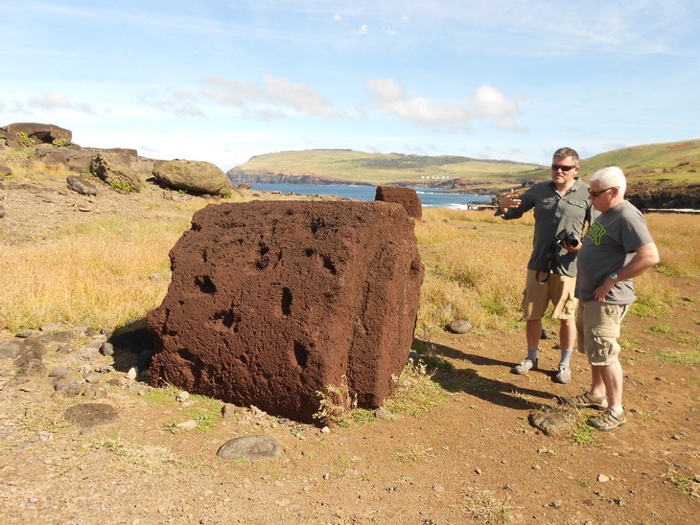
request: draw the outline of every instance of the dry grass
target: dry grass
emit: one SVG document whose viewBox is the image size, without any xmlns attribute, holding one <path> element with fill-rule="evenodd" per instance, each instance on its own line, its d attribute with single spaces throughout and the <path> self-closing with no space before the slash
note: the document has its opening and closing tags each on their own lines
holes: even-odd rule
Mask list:
<svg viewBox="0 0 700 525">
<path fill-rule="evenodd" d="M 189 226 L 192 215 L 202 203 L 168 203 L 167 207 L 150 197 L 134 195 L 133 199 L 141 199 L 142 219 L 107 216 L 89 223 L 67 224 L 63 232 L 50 241 L 0 246 L 0 285 L 3 297 L 0 307 L 0 328 L 12 331 L 60 322 L 112 329 L 139 318 L 158 305 L 166 293 L 170 275 L 168 253 L 179 237 Z M 426 339 L 456 318 L 469 319 L 477 333 L 511 328 L 520 321 L 520 304 L 526 263 L 531 247 L 533 218 L 531 214 L 517 221 L 504 221 L 487 211 L 460 211 L 431 208 L 424 210 L 424 219 L 415 226 L 425 270 L 416 336 Z M 648 216 L 650 227 L 660 249 L 663 261 L 658 270 L 639 277 L 639 314 L 669 307 L 681 298 L 667 281 L 667 277 L 696 275 L 700 269 L 700 246 L 688 240 L 700 237 L 700 221 L 694 216 L 661 214 Z"/>
</svg>

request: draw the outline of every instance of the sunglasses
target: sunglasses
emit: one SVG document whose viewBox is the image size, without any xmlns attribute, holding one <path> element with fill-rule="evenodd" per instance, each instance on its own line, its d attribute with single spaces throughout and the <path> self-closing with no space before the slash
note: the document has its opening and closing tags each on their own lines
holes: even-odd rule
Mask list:
<svg viewBox="0 0 700 525">
<path fill-rule="evenodd" d="M 552 170 L 555 171 L 561 170 L 563 172 L 567 172 L 577 167 L 578 166 L 570 165 L 572 166 L 562 165 L 552 164 L 551 167 Z"/>
<path fill-rule="evenodd" d="M 588 191 L 589 195 L 595 198 L 604 193 L 609 191 L 613 189 L 620 188 L 618 187 L 611 187 L 598 191 L 594 191 L 589 188 Z"/>
</svg>

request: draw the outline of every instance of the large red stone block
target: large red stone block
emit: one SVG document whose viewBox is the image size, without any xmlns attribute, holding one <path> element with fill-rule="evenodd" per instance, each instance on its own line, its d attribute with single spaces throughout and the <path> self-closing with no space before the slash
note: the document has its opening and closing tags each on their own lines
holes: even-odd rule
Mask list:
<svg viewBox="0 0 700 525">
<path fill-rule="evenodd" d="M 384 202 L 354 202 L 270 201 L 211 205 L 195 213 L 190 231 L 186 231 L 171 251 L 172 281 L 163 303 L 148 314 L 148 326 L 156 340 L 156 351 L 149 369 L 152 385 L 168 384 L 242 406 L 254 405 L 270 413 L 309 423 L 320 406 L 317 392 L 346 382 L 360 408 L 378 408 L 396 386 L 391 376 L 398 376 L 406 365 L 418 310 L 423 271 L 411 220 L 400 204 Z"/>
</svg>

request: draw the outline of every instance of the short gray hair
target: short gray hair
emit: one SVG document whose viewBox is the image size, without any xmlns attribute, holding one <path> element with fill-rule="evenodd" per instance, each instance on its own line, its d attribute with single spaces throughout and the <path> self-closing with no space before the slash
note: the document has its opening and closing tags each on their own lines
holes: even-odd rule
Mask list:
<svg viewBox="0 0 700 525">
<path fill-rule="evenodd" d="M 622 169 L 617 166 L 610 166 L 598 170 L 592 174 L 589 180 L 589 184 L 593 182 L 599 182 L 601 186 L 606 188 L 611 187 L 619 187 L 622 194 L 624 194 L 626 187 L 626 178 Z"/>
</svg>

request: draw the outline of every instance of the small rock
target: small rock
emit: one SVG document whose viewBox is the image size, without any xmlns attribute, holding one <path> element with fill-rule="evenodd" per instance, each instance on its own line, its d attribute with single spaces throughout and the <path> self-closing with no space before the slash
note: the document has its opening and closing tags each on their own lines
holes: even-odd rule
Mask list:
<svg viewBox="0 0 700 525">
<path fill-rule="evenodd" d="M 0 343 L 0 358 L 11 359 L 15 359 L 20 353 L 24 348 L 24 343 L 20 341 L 8 341 L 6 342 Z"/>
<path fill-rule="evenodd" d="M 176 427 L 179 429 L 187 431 L 195 430 L 197 427 L 197 421 L 195 420 L 189 420 L 177 424 Z"/>
<path fill-rule="evenodd" d="M 376 409 L 374 414 L 376 419 L 388 419 L 390 414 L 388 410 L 387 410 L 383 407 L 379 407 L 381 408 Z"/>
<path fill-rule="evenodd" d="M 470 322 L 468 320 L 455 320 L 450 323 L 449 328 L 452 332 L 459 334 L 466 334 L 470 332 L 473 328 Z"/>
<path fill-rule="evenodd" d="M 71 406 L 65 412 L 64 419 L 75 423 L 84 428 L 91 427 L 111 422 L 117 419 L 117 412 L 115 408 L 109 404 L 89 403 Z"/>
<path fill-rule="evenodd" d="M 104 342 L 100 347 L 100 353 L 105 356 L 110 356 L 114 355 L 114 347 L 112 343 L 108 342 Z"/>
<path fill-rule="evenodd" d="M 603 483 L 609 482 L 611 479 L 608 475 L 604 474 L 600 473 L 597 478 L 598 482 Z"/>
<path fill-rule="evenodd" d="M 276 459 L 280 457 L 281 453 L 281 448 L 276 438 L 272 436 L 264 435 L 246 436 L 232 439 L 223 444 L 217 452 L 217 456 L 227 459 L 240 458 L 244 458 L 252 461 L 264 459 Z"/>
<path fill-rule="evenodd" d="M 70 371 L 66 368 L 61 366 L 57 366 L 50 371 L 48 375 L 49 377 L 54 378 L 66 377 L 70 375 Z"/>
<path fill-rule="evenodd" d="M 186 401 L 190 398 L 190 394 L 186 391 L 180 391 L 176 396 L 176 400 L 181 403 L 185 402 Z"/>
<path fill-rule="evenodd" d="M 93 384 L 99 383 L 101 379 L 101 377 L 99 373 L 95 372 L 91 372 L 89 373 L 84 375 L 83 379 L 88 383 Z"/>
<path fill-rule="evenodd" d="M 537 412 L 539 411 L 530 413 L 529 418 L 532 425 L 541 430 L 547 435 L 553 435 L 560 434 L 567 430 L 569 426 L 569 423 L 561 412 Z"/>
</svg>

